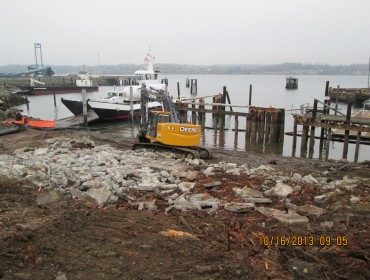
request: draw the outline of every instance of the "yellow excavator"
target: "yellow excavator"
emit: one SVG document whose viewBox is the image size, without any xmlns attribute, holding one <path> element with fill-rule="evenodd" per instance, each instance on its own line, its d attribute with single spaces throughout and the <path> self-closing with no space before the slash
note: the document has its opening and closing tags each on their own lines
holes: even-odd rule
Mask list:
<svg viewBox="0 0 370 280">
<path fill-rule="evenodd" d="M 212 157 L 211 152 L 207 149 L 203 147 L 200 147 L 200 142 L 201 126 L 188 123 L 180 123 L 177 112 L 171 97 L 163 90 L 159 90 L 148 87 L 144 84 L 141 89 L 141 122 L 138 137 L 139 143 L 134 144 L 133 148 L 134 150 L 144 148 L 158 150 L 167 150 L 185 155 L 188 158 L 197 158 L 208 159 Z M 153 100 L 160 102 L 162 105 L 163 111 L 148 111 L 148 102 Z"/>
</svg>

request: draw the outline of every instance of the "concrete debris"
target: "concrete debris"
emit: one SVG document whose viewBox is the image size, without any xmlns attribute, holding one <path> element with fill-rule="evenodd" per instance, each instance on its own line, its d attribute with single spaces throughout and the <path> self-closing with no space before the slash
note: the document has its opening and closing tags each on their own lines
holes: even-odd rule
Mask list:
<svg viewBox="0 0 370 280">
<path fill-rule="evenodd" d="M 211 188 L 218 187 L 222 185 L 222 182 L 218 181 L 214 181 L 216 182 L 206 183 L 208 184 L 203 184 L 203 187 L 206 188 Z"/>
<path fill-rule="evenodd" d="M 271 216 L 284 223 L 293 224 L 308 223 L 308 219 L 319 217 L 326 214 L 326 210 L 309 203 L 302 206 L 296 198 L 310 186 L 320 186 L 320 190 L 331 190 L 312 198 L 312 203 L 323 204 L 331 197 L 345 196 L 345 200 L 352 205 L 351 214 L 361 216 L 369 214 L 369 203 L 361 203 L 360 197 L 354 195 L 357 186 L 365 183 L 345 177 L 341 180 L 332 181 L 325 177 L 316 178 L 310 174 L 305 176 L 297 173 L 290 176 L 283 176 L 270 166 L 262 165 L 256 168 L 222 161 L 217 164 L 209 164 L 199 159 L 178 159 L 170 153 L 149 152 L 144 150 L 119 150 L 108 145 L 97 145 L 87 137 L 80 139 L 71 139 L 64 136 L 46 140 L 45 147 L 34 148 L 30 147 L 15 150 L 13 155 L 0 155 L 0 175 L 26 179 L 34 185 L 47 191 L 47 193 L 38 197 L 36 203 L 41 207 L 50 207 L 66 197 L 93 202 L 99 207 L 114 205 L 123 201 L 140 210 L 157 211 L 160 203 L 167 202 L 166 211 L 178 210 L 229 211 L 240 213 L 251 211 L 257 211 L 267 216 Z M 250 178 L 252 183 L 256 178 L 258 185 L 250 184 L 243 187 L 233 187 L 231 196 L 228 200 L 215 198 L 206 191 L 220 193 L 230 186 L 224 183 L 225 177 L 239 174 Z M 197 185 L 196 180 L 206 176 L 212 179 Z M 333 224 L 323 222 L 321 226 L 324 230 L 332 228 Z M 273 201 L 280 201 L 279 209 L 274 208 Z M 272 207 L 256 207 L 257 204 L 268 204 Z M 322 172 L 319 176 L 330 176 L 330 172 Z M 287 211 L 280 210 L 284 201 Z M 213 176 L 222 173 L 223 177 L 216 176 L 212 181 Z"/>
<path fill-rule="evenodd" d="M 286 184 L 279 182 L 274 187 L 266 191 L 265 194 L 271 196 L 282 198 L 284 198 L 288 196 L 293 193 L 293 188 L 290 186 Z"/>
<path fill-rule="evenodd" d="M 255 205 L 253 203 L 249 203 L 233 202 L 229 202 L 231 203 L 226 203 L 224 207 L 225 209 L 225 210 L 237 213 L 243 213 L 248 212 L 256 209 Z"/>
<path fill-rule="evenodd" d="M 323 209 L 312 205 L 306 204 L 307 205 L 299 206 L 297 208 L 298 212 L 306 216 L 311 216 L 318 217 L 325 214 L 326 212 L 327 211 Z"/>
</svg>

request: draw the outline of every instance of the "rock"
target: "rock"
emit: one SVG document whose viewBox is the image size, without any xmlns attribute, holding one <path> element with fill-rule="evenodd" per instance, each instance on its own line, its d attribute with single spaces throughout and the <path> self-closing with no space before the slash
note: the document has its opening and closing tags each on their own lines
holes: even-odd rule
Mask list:
<svg viewBox="0 0 370 280">
<path fill-rule="evenodd" d="M 243 198 L 243 201 L 248 203 L 261 204 L 267 204 L 272 203 L 272 200 L 268 198 L 263 198 L 249 197 L 245 197 L 247 198 Z"/>
<path fill-rule="evenodd" d="M 203 183 L 203 187 L 206 188 L 212 188 L 221 186 L 223 184 L 219 181 L 215 181 L 210 183 L 204 184 Z"/>
<path fill-rule="evenodd" d="M 68 280 L 66 275 L 64 273 L 60 272 L 59 272 L 55 279 L 56 280 Z"/>
<path fill-rule="evenodd" d="M 313 216 L 318 217 L 326 213 L 326 210 L 323 209 L 309 204 L 305 204 L 307 205 L 299 206 L 298 207 L 298 212 L 304 214 L 302 215 Z"/>
<path fill-rule="evenodd" d="M 275 185 L 276 186 L 265 192 L 266 195 L 282 198 L 284 198 L 288 196 L 292 193 L 293 193 L 293 188 L 290 186 L 286 184 L 279 182 Z"/>
<path fill-rule="evenodd" d="M 331 229 L 333 227 L 334 223 L 333 221 L 324 221 L 320 223 L 320 225 L 322 228 L 322 229 L 326 231 L 327 230 Z"/>
<path fill-rule="evenodd" d="M 111 192 L 111 191 L 104 189 L 97 189 L 91 188 L 93 189 L 89 189 L 86 193 L 86 196 L 93 198 L 98 206 L 102 206 L 106 204 L 108 200 L 112 193 Z"/>
<path fill-rule="evenodd" d="M 82 186 L 88 188 L 100 188 L 101 184 L 102 183 L 98 180 L 94 179 L 92 180 L 86 181 L 82 183 Z"/>
<path fill-rule="evenodd" d="M 190 181 L 195 181 L 197 178 L 199 174 L 199 172 L 197 171 L 193 171 L 189 173 L 186 177 L 187 180 Z"/>
<path fill-rule="evenodd" d="M 252 203 L 232 202 L 229 202 L 231 203 L 226 203 L 224 207 L 225 209 L 225 210 L 237 213 L 242 213 L 249 212 L 256 209 L 255 205 Z"/>
<path fill-rule="evenodd" d="M 275 215 L 274 217 L 280 221 L 283 222 L 290 224 L 297 224 L 308 223 L 308 218 L 300 215 L 293 210 L 289 209 L 288 212 L 289 213 L 279 214 Z"/>
<path fill-rule="evenodd" d="M 187 193 L 195 186 L 195 183 L 189 182 L 181 182 L 178 186 L 178 188 L 182 191 L 180 192 Z"/>
<path fill-rule="evenodd" d="M 210 207 L 214 209 L 218 209 L 219 205 L 219 200 L 206 193 L 196 193 L 198 194 L 194 194 L 188 195 L 188 197 L 189 201 L 197 204 L 202 208 L 208 208 Z"/>
<path fill-rule="evenodd" d="M 351 204 L 355 204 L 359 202 L 360 200 L 360 198 L 358 197 L 354 197 L 356 196 L 351 195 L 350 200 Z"/>
<path fill-rule="evenodd" d="M 257 207 L 256 210 L 262 214 L 266 216 L 271 216 L 277 219 L 282 222 L 285 222 L 289 224 L 297 224 L 308 223 L 308 218 L 300 215 L 293 210 L 289 209 L 287 214 L 285 211 L 278 210 L 278 209 L 262 207 Z"/>
<path fill-rule="evenodd" d="M 330 197 L 331 196 L 330 193 L 325 193 L 327 194 L 324 194 L 317 196 L 314 197 L 314 202 L 319 203 L 317 204 L 322 204 L 326 202 Z"/>
<path fill-rule="evenodd" d="M 77 174 L 79 181 L 84 182 L 89 181 L 93 179 L 92 177 L 89 173 L 85 172 L 81 172 Z"/>
<path fill-rule="evenodd" d="M 36 202 L 39 207 L 47 208 L 55 204 L 60 201 L 61 197 L 58 191 L 57 190 L 53 190 L 48 193 L 42 196 L 40 196 L 36 198 Z"/>
<path fill-rule="evenodd" d="M 214 172 L 215 168 L 211 166 L 209 167 L 203 171 L 203 174 L 207 175 L 205 176 L 210 176 L 215 174 Z"/>
<path fill-rule="evenodd" d="M 304 181 L 310 184 L 319 184 L 318 180 L 314 178 L 311 174 L 304 176 L 303 179 Z"/>
<path fill-rule="evenodd" d="M 82 191 L 75 189 L 71 188 L 73 189 L 70 189 L 70 194 L 71 192 L 72 197 L 79 199 L 84 199 L 85 197 L 84 193 Z"/>
<path fill-rule="evenodd" d="M 249 188 L 247 186 L 241 189 L 239 188 L 233 188 L 234 193 L 242 198 L 261 198 L 263 197 L 263 193 L 257 190 Z"/>
<path fill-rule="evenodd" d="M 38 156 L 47 154 L 47 153 L 49 150 L 49 148 L 45 147 L 47 148 L 40 148 L 34 151 L 34 156 Z"/>
</svg>

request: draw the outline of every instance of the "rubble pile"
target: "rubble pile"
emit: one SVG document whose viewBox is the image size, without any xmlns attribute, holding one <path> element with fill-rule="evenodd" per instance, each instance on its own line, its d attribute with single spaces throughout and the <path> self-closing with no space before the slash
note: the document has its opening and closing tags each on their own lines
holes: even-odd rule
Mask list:
<svg viewBox="0 0 370 280">
<path fill-rule="evenodd" d="M 61 137 L 46 140 L 46 146 L 39 148 L 27 147 L 14 151 L 13 155 L 0 155 L 0 175 L 26 179 L 37 187 L 54 191 L 45 197 L 40 197 L 37 202 L 41 206 L 45 206 L 57 200 L 59 196 L 68 196 L 79 199 L 88 199 L 94 201 L 98 207 L 122 204 L 138 210 L 160 210 L 169 211 L 198 209 L 210 212 L 222 209 L 237 213 L 256 211 L 264 215 L 289 224 L 307 224 L 310 218 L 320 217 L 326 213 L 325 202 L 339 196 L 351 205 L 360 203 L 368 210 L 370 202 L 367 195 L 360 195 L 356 190 L 358 185 L 369 185 L 369 179 L 345 178 L 341 180 L 330 180 L 330 172 L 324 170 L 320 176 L 293 174 L 287 176 L 275 171 L 272 167 L 263 165 L 253 168 L 246 164 L 240 165 L 233 163 L 220 162 L 216 164 L 209 164 L 199 159 L 176 159 L 175 154 L 151 152 L 143 150 L 134 151 L 128 150 L 119 150 L 108 145 L 97 145 L 88 138 L 74 139 Z M 241 178 L 244 183 L 230 184 L 233 179 Z M 304 194 L 312 192 L 316 194 L 313 196 Z"/>
</svg>

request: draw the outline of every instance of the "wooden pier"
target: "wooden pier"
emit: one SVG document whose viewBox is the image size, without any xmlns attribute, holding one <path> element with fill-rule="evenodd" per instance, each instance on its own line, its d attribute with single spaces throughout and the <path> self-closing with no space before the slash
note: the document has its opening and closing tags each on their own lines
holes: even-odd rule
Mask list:
<svg viewBox="0 0 370 280">
<path fill-rule="evenodd" d="M 362 140 L 370 134 L 370 118 L 358 116 L 353 116 L 351 113 L 352 103 L 348 103 L 347 108 L 347 113 L 343 114 L 330 106 L 330 100 L 326 99 L 325 102 L 321 102 L 315 98 L 312 113 L 300 114 L 294 115 L 294 128 L 293 135 L 292 156 L 294 157 L 296 153 L 297 135 L 297 126 L 302 124 L 302 137 L 300 155 L 302 157 L 307 157 L 307 144 L 308 146 L 308 157 L 312 158 L 314 153 L 315 133 L 316 127 L 321 129 L 320 138 L 319 136 L 320 142 L 319 159 L 324 157 L 328 161 L 330 142 L 332 140 L 333 132 L 336 131 L 336 136 L 340 135 L 337 130 L 343 131 L 343 150 L 342 159 L 347 160 L 348 154 L 348 146 L 351 134 L 356 136 L 356 145 L 355 149 L 354 162 L 358 162 L 359 148 Z M 324 107 L 324 113 L 318 113 L 318 103 L 321 103 Z M 335 114 L 329 114 L 330 110 Z"/>
<path fill-rule="evenodd" d="M 176 106 L 179 112 L 180 121 L 188 121 L 188 112 L 192 112 L 190 122 L 201 125 L 203 130 L 205 128 L 206 118 L 206 114 L 211 114 L 212 118 L 212 126 L 206 128 L 215 130 L 215 136 L 219 131 L 221 139 L 223 131 L 225 131 L 225 116 L 229 116 L 234 117 L 234 127 L 228 129 L 234 131 L 234 147 L 237 147 L 239 135 L 242 131 L 245 135 L 245 143 L 246 149 L 256 144 L 261 144 L 266 151 L 266 146 L 272 143 L 280 143 L 282 153 L 282 145 L 284 137 L 285 109 L 269 108 L 246 105 L 235 105 L 231 104 L 229 94 L 224 86 L 222 94 L 213 95 L 204 97 L 195 97 L 185 102 L 178 102 Z M 245 119 L 245 127 L 240 127 L 241 119 Z M 212 98 L 212 102 L 209 103 L 205 102 L 205 98 Z M 250 92 L 251 95 L 251 87 Z"/>
</svg>

